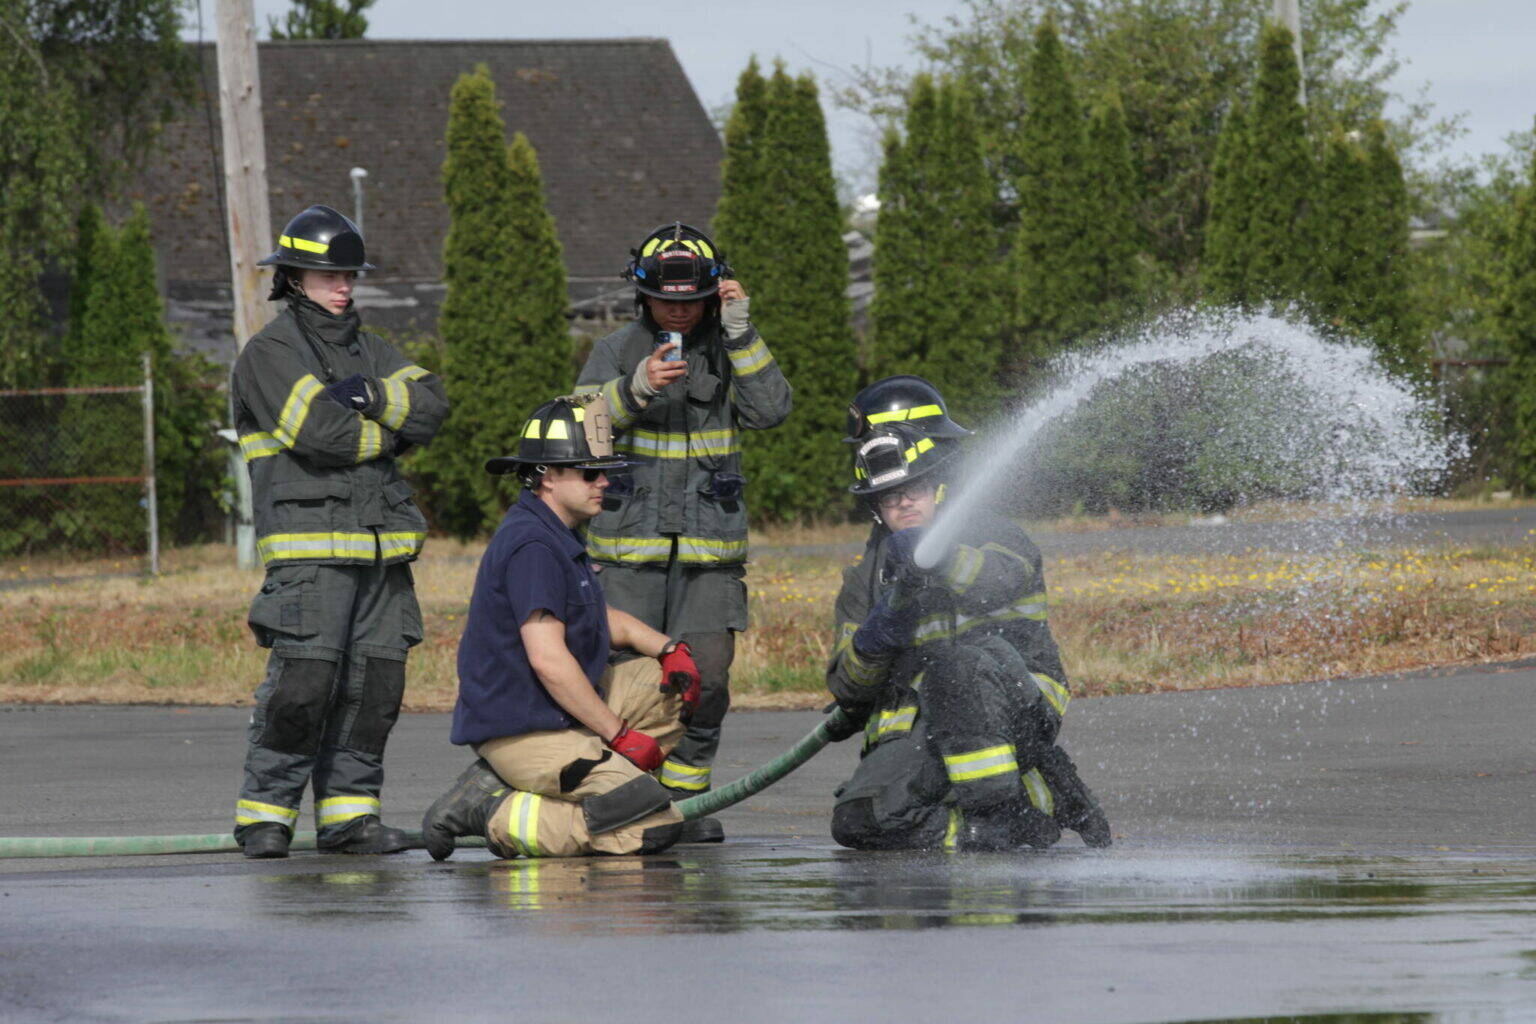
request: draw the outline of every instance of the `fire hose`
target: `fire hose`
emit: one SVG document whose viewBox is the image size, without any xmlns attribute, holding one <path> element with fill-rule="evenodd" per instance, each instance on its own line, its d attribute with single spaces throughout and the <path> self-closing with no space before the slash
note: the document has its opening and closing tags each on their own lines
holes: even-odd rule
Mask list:
<svg viewBox="0 0 1536 1024">
<path fill-rule="evenodd" d="M 0 858 L 40 858 L 153 855 L 239 851 L 240 843 L 228 833 L 204 835 L 77 837 L 28 837 L 0 838 Z M 676 806 L 686 820 L 698 819 L 743 801 L 769 787 L 809 760 L 831 741 L 831 733 L 846 722 L 841 709 L 835 709 L 810 732 L 782 754 L 722 788 L 679 801 Z M 316 832 L 296 832 L 288 848 L 301 851 L 316 849 Z M 456 840 L 459 847 L 485 846 L 484 838 L 470 837 Z M 407 830 L 407 835 L 420 844 L 420 830 Z"/>
</svg>

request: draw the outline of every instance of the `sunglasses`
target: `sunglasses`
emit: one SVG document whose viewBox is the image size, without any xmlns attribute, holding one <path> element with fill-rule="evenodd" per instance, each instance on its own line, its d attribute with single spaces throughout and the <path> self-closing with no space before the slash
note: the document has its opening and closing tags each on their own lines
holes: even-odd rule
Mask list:
<svg viewBox="0 0 1536 1024">
<path fill-rule="evenodd" d="M 581 470 L 583 480 L 587 483 L 593 483 L 606 475 L 606 470 L 586 468 Z"/>
</svg>

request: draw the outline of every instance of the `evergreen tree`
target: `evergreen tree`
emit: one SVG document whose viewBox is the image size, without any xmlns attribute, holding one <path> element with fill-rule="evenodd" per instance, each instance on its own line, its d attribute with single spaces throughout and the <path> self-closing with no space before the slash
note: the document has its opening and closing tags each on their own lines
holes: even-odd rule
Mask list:
<svg viewBox="0 0 1536 1024">
<path fill-rule="evenodd" d="M 752 157 L 727 162 L 723 195 L 731 198 L 716 220 L 722 232 L 720 241 L 752 299 L 752 317 L 794 388 L 794 409 L 788 421 L 774 430 L 747 432 L 744 438 L 744 461 L 752 507 L 760 514 L 775 518 L 820 514 L 840 498 L 846 469 L 844 453 L 828 439 L 837 437 L 856 382 L 855 352 L 846 293 L 848 266 L 824 120 L 815 83 L 811 77 L 792 78 L 779 65 L 764 91 L 766 114 Z M 754 140 L 751 106 L 738 101 L 736 143 Z M 742 82 L 751 90 L 751 67 Z"/>
<path fill-rule="evenodd" d="M 514 478 L 489 476 L 482 467 L 488 458 L 514 451 L 523 422 L 537 405 L 559 393 L 569 381 L 570 341 L 563 313 L 567 300 L 561 250 L 545 203 L 536 156 L 521 134 L 508 147 L 493 83 L 485 66 L 459 78 L 452 91 L 444 170 L 445 194 L 451 220 L 445 244 L 446 295 L 438 317 L 451 410 L 438 437 L 416 464 L 436 525 L 462 538 L 474 537 L 495 523 L 518 488 Z"/>
<path fill-rule="evenodd" d="M 1139 198 L 1130 145 L 1130 138 L 1118 92 L 1112 89 L 1094 108 L 1088 124 L 1085 165 L 1090 175 L 1088 198 L 1092 206 L 1086 226 L 1089 233 L 1089 249 L 1095 265 L 1096 290 L 1092 295 L 1097 326 L 1107 327 L 1138 310 L 1144 298 L 1146 282 L 1138 257 L 1143 236 L 1136 219 Z"/>
<path fill-rule="evenodd" d="M 1020 217 L 1012 255 L 1015 302 L 1014 322 L 1021 336 L 1016 357 L 1027 362 L 1050 356 L 1082 334 L 1092 323 L 1092 311 L 1083 298 L 1095 293 L 1095 255 L 1088 225 L 1092 212 L 1082 116 L 1067 70 L 1065 55 L 1053 23 L 1047 20 L 1037 28 L 1025 86 L 1027 108 L 1018 140 L 1017 160 L 1021 169 L 1017 182 Z"/>
<path fill-rule="evenodd" d="M 1209 210 L 1206 222 L 1203 256 L 1200 267 L 1200 283 L 1207 299 L 1218 304 L 1246 304 L 1248 297 L 1246 285 L 1249 253 L 1247 219 L 1251 206 L 1249 172 L 1249 139 L 1245 110 L 1241 101 L 1235 101 L 1228 111 L 1217 146 L 1209 195 Z"/>
<path fill-rule="evenodd" d="M 768 85 L 754 56 L 739 77 L 735 102 L 725 128 L 722 170 L 722 191 L 712 223 L 714 236 L 739 276 L 748 281 L 755 279 L 772 257 L 761 242 L 762 219 L 768 202 L 765 178 L 771 162 L 768 158 L 765 134 L 768 110 Z"/>
<path fill-rule="evenodd" d="M 1306 114 L 1298 99 L 1299 74 L 1288 28 L 1269 24 L 1261 34 L 1258 74 L 1247 124 L 1249 138 L 1247 184 L 1245 299 L 1254 302 L 1293 302 L 1305 298 L 1313 271 L 1315 248 L 1312 237 L 1313 219 L 1308 215 L 1318 173 L 1307 131 Z"/>
<path fill-rule="evenodd" d="M 1314 274 L 1310 289 L 1311 304 L 1321 322 L 1342 334 L 1363 338 L 1376 347 L 1386 365 L 1400 372 L 1422 372 L 1423 355 L 1410 318 L 1406 262 L 1408 258 L 1408 198 L 1399 163 L 1380 125 L 1371 129 L 1363 146 L 1352 136 L 1336 132 L 1325 145 L 1314 233 Z"/>
<path fill-rule="evenodd" d="M 1502 254 L 1497 303 L 1495 309 L 1495 328 L 1512 361 L 1506 370 L 1508 399 L 1514 427 L 1510 434 L 1514 475 L 1529 493 L 1536 493 L 1536 152 L 1533 152 L 1527 180 L 1517 193 L 1510 216 L 1510 228 Z"/>
<path fill-rule="evenodd" d="M 975 421 L 991 411 L 1001 359 L 1005 307 L 989 269 L 997 256 L 998 240 L 991 218 L 991 184 L 980 147 L 972 95 L 961 84 L 918 75 L 908 101 L 904 139 L 894 132 L 887 136 L 879 186 L 880 213 L 875 230 L 872 378 L 895 373 L 919 373 L 941 389 L 959 419 Z"/>
<path fill-rule="evenodd" d="M 274 40 L 323 39 L 343 39 L 362 38 L 367 31 L 368 21 L 363 12 L 374 4 L 375 0 L 293 0 L 293 8 L 287 12 L 281 22 L 275 17 L 268 17 L 269 36 Z"/>
</svg>

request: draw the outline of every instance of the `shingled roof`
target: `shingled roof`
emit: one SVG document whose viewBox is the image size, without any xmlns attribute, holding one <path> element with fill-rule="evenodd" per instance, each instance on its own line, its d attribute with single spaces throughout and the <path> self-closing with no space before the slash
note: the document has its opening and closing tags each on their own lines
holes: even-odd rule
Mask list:
<svg viewBox="0 0 1536 1024">
<path fill-rule="evenodd" d="M 628 247 L 657 224 L 677 218 L 707 224 L 718 198 L 721 143 L 666 39 L 662 39 L 607 40 L 285 41 L 258 44 L 273 235 L 292 214 L 314 202 L 352 210 L 350 168 L 366 167 L 365 231 L 371 260 L 380 267 L 369 283 L 440 282 L 447 218 L 441 179 L 450 90 L 458 77 L 483 62 L 495 80 L 507 131 L 523 131 L 537 150 L 575 298 L 614 288 Z M 228 267 L 218 204 L 220 138 L 215 53 L 211 44 L 202 46 L 203 83 L 213 101 L 191 107 L 166 127 L 162 144 L 128 194 L 148 205 L 167 283 L 185 296 L 188 285 L 227 285 Z"/>
</svg>

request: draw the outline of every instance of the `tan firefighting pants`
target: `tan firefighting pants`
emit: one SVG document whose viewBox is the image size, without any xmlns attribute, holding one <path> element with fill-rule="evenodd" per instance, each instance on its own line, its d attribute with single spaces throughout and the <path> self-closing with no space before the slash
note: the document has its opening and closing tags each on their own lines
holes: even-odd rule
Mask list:
<svg viewBox="0 0 1536 1024">
<path fill-rule="evenodd" d="M 593 853 L 624 854 L 639 851 L 645 830 L 682 821 L 682 815 L 671 804 L 628 825 L 592 836 L 588 830 L 581 801 L 610 791 L 645 774 L 625 757 L 607 750 L 601 739 L 588 728 L 541 731 L 486 740 L 475 749 L 515 792 L 496 810 L 487 827 L 493 848 L 534 857 L 566 857 Z M 658 661 L 643 657 L 609 669 L 598 683 L 610 708 L 633 729 L 652 735 L 665 753 L 673 749 L 685 730 L 678 717 L 682 702 L 676 694 L 660 692 L 661 673 Z M 596 762 L 572 788 L 562 792 L 562 774 L 579 760 Z"/>
</svg>

